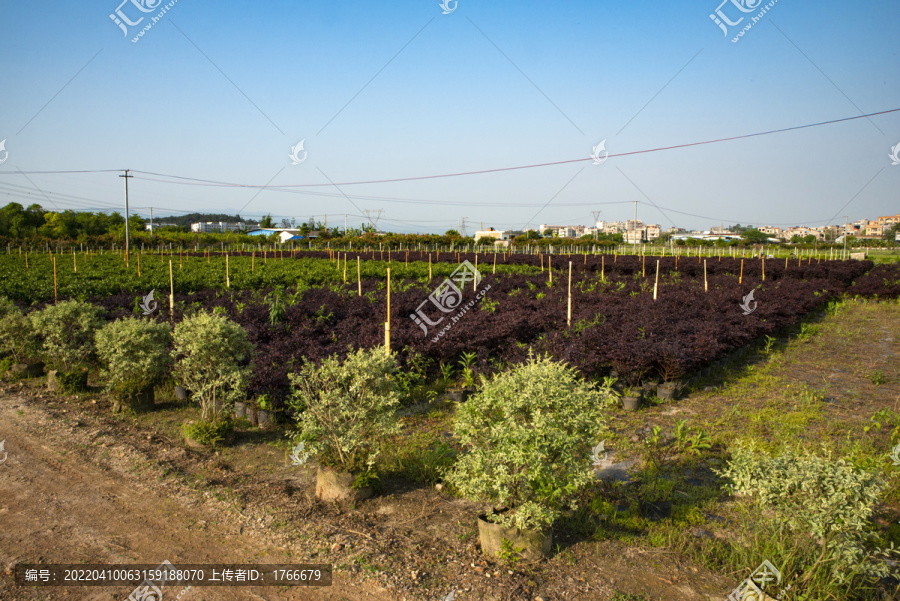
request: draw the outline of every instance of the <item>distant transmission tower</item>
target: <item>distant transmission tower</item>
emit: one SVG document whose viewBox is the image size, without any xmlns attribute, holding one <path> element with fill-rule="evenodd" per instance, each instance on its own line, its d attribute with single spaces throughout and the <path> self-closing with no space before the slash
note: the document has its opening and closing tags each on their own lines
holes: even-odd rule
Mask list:
<svg viewBox="0 0 900 601">
<path fill-rule="evenodd" d="M 602 215 L 602 211 L 592 211 L 592 214 L 594 218 L 594 227 L 596 227 L 596 223 L 600 221 L 600 216 Z"/>
<path fill-rule="evenodd" d="M 463 237 L 467 237 L 467 233 L 466 222 L 468 218 L 466 217 L 462 217 L 459 221 L 459 232 Z"/>
<path fill-rule="evenodd" d="M 373 210 L 368 210 L 368 209 L 364 211 L 366 215 L 373 227 L 377 230 L 377 224 L 380 219 L 383 209 L 378 209 L 377 211 Z M 371 215 L 376 214 L 375 219 L 374 217 L 374 221 Z"/>
</svg>

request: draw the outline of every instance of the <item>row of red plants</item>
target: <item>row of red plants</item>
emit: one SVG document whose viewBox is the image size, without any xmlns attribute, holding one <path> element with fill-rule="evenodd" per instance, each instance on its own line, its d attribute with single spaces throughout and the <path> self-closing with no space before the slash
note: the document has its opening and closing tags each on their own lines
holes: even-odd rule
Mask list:
<svg viewBox="0 0 900 601">
<path fill-rule="evenodd" d="M 441 279 L 401 290 L 400 281 L 391 295 L 391 345 L 406 363 L 416 356 L 427 358 L 431 375 L 440 375 L 440 363 L 456 365 L 463 353 L 475 353 L 477 370 L 483 374 L 526 359 L 529 349 L 567 361 L 590 377 L 601 377 L 614 371 L 631 384 L 647 377 L 679 378 L 761 337 L 797 323 L 803 316 L 844 294 L 889 297 L 900 297 L 900 267 L 857 261 L 791 264 L 785 273 L 783 261 L 766 261 L 766 281 L 761 280 L 761 261 L 745 261 L 742 285 L 733 269 L 741 261 L 707 260 L 708 292 L 705 288 L 702 267 L 682 257 L 675 272 L 673 257 L 664 258 L 657 301 L 653 299 L 655 271 L 642 278 L 640 257 L 617 257 L 604 283 L 593 268 L 600 258 L 588 257 L 588 264 L 574 273 L 571 326 L 567 324 L 568 283 L 562 275 L 549 287 L 546 275 L 485 275 L 479 286 L 485 297 L 453 323 L 450 318 L 476 297 L 469 283 L 455 312 L 444 314 L 426 300 Z M 308 289 L 286 308 L 283 320 L 272 325 L 265 291 L 202 291 L 176 295 L 176 320 L 193 307 L 222 310 L 247 330 L 257 349 L 250 395 L 267 394 L 282 400 L 288 392 L 287 374 L 305 359 L 316 361 L 333 354 L 344 355 L 349 348 L 383 346 L 386 300 L 383 280 L 363 281 L 363 296 L 357 296 L 356 284 Z M 111 319 L 133 313 L 134 294 L 122 294 L 93 301 L 107 308 Z M 444 319 L 425 334 L 411 317 L 424 303 L 430 320 Z M 754 293 L 753 302 L 744 302 L 751 289 Z M 437 333 L 451 323 L 451 327 L 439 338 Z"/>
</svg>

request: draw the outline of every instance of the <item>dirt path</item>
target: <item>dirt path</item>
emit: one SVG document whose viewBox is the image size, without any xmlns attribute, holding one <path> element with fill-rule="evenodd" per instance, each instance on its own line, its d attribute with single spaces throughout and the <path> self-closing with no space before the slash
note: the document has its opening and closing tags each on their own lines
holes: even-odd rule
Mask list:
<svg viewBox="0 0 900 601">
<path fill-rule="evenodd" d="M 47 563 L 140 563 L 157 565 L 166 559 L 173 563 L 296 563 L 303 560 L 290 555 L 289 551 L 267 543 L 264 536 L 243 534 L 246 526 L 235 520 L 223 522 L 221 510 L 213 499 L 197 499 L 164 486 L 135 467 L 142 459 L 133 448 L 123 446 L 80 420 L 67 420 L 68 409 L 55 410 L 24 402 L 23 397 L 0 394 L 0 440 L 5 440 L 6 459 L 0 469 L 0 600 L 84 599 L 91 601 L 125 600 L 133 589 L 121 587 L 17 587 L 12 580 L 12 566 L 20 562 Z M 335 573 L 333 586 L 327 588 L 221 587 L 193 588 L 180 596 L 179 601 L 259 600 L 276 601 L 342 599 L 395 600 L 382 588 L 351 583 L 346 574 Z M 82 449 L 97 446 L 100 457 L 108 460 L 98 464 Z M 175 599 L 182 589 L 169 588 L 163 599 Z"/>
<path fill-rule="evenodd" d="M 11 572 L 16 563 L 115 563 L 126 564 L 271 563 L 321 562 L 335 565 L 333 586 L 323 589 L 259 587 L 196 587 L 180 595 L 181 588 L 167 588 L 162 601 L 293 600 L 399 601 L 408 599 L 439 600 L 454 590 L 456 601 L 534 600 L 609 600 L 617 589 L 640 591 L 665 601 L 719 601 L 731 580 L 684 564 L 666 553 L 630 548 L 612 540 L 586 545 L 560 538 L 564 553 L 532 569 L 509 570 L 485 559 L 478 549 L 472 516 L 478 513 L 473 504 L 418 487 L 396 486 L 353 510 L 317 503 L 311 496 L 311 475 L 278 466 L 277 453 L 265 444 L 247 444 L 219 453 L 189 451 L 148 423 L 111 415 L 102 397 L 58 397 L 46 392 L 38 380 L 0 387 L 0 440 L 5 440 L 6 460 L 0 467 L 0 600 L 52 600 L 125 601 L 133 587 L 16 587 Z M 184 418 L 164 411 L 160 415 L 177 421 Z"/>
</svg>

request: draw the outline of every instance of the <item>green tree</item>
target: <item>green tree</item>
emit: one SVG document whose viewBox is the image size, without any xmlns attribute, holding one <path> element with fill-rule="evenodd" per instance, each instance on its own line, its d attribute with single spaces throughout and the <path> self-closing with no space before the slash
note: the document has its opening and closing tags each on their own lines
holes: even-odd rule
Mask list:
<svg viewBox="0 0 900 601">
<path fill-rule="evenodd" d="M 767 243 L 769 235 L 756 229 L 745 229 L 741 234 L 742 240 L 749 243 L 754 244 Z"/>
</svg>

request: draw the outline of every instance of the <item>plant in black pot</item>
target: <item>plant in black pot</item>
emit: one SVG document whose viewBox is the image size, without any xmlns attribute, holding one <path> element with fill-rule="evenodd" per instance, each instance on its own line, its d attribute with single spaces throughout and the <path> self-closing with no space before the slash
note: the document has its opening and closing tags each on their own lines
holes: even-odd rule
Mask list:
<svg viewBox="0 0 900 601">
<path fill-rule="evenodd" d="M 637 410 L 640 408 L 642 396 L 642 390 L 637 387 L 625 387 L 622 392 L 622 401 L 624 409 L 631 411 Z"/>
<path fill-rule="evenodd" d="M 275 418 L 276 412 L 273 400 L 268 394 L 263 394 L 258 397 L 253 404 L 256 408 L 256 418 L 257 424 L 261 429 L 268 430 L 274 428 L 276 420 Z"/>
<path fill-rule="evenodd" d="M 41 355 L 56 368 L 48 373 L 48 389 L 70 393 L 87 390 L 88 368 L 96 364 L 95 334 L 104 324 L 102 317 L 104 311 L 88 303 L 77 301 L 63 301 L 31 313 L 28 317 L 40 342 Z"/>
<path fill-rule="evenodd" d="M 298 442 L 303 442 L 308 457 L 315 457 L 318 464 L 316 483 L 316 497 L 323 501 L 344 501 L 355 502 L 373 495 L 373 484 L 377 479 L 375 464 L 382 440 L 398 432 L 400 428 L 394 415 L 399 403 L 396 381 L 397 362 L 394 355 L 386 355 L 382 346 L 371 349 L 351 351 L 342 362 L 337 355 L 327 358 L 317 365 L 306 360 L 299 371 L 288 375 L 293 390 L 289 401 L 299 425 Z"/>
<path fill-rule="evenodd" d="M 530 560 L 549 555 L 552 545 L 551 526 L 567 507 L 575 509 L 578 492 L 596 480 L 589 454 L 605 428 L 606 408 L 615 403 L 615 397 L 609 388 L 598 388 L 586 382 L 571 368 L 546 358 L 530 356 L 528 362 L 484 381 L 482 389 L 458 407 L 453 427 L 454 436 L 468 449 L 451 468 L 442 469 L 445 481 L 466 498 L 491 505 L 491 509 L 478 518 L 482 552 L 495 558 L 504 550 L 514 549 L 523 559 Z"/>
<path fill-rule="evenodd" d="M 173 361 L 168 349 L 172 341 L 172 330 L 169 324 L 134 318 L 128 318 L 109 323 L 97 332 L 95 339 L 98 355 L 103 368 L 102 377 L 106 382 L 106 387 L 115 397 L 113 411 L 120 411 L 126 408 L 139 412 L 152 410 L 154 406 L 154 387 L 169 375 Z"/>
</svg>

